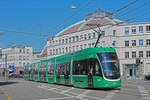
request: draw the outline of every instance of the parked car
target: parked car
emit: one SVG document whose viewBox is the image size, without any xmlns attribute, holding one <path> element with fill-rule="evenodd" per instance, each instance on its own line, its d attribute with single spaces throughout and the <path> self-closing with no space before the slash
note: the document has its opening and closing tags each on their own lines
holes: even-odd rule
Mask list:
<svg viewBox="0 0 150 100">
<path fill-rule="evenodd" d="M 14 73 L 10 73 L 8 76 L 8 78 L 16 78 L 18 76 Z"/>
<path fill-rule="evenodd" d="M 150 80 L 150 73 L 149 75 L 145 75 L 144 80 Z"/>
<path fill-rule="evenodd" d="M 17 78 L 23 78 L 25 77 L 21 74 L 19 74 L 18 73 Z"/>
</svg>

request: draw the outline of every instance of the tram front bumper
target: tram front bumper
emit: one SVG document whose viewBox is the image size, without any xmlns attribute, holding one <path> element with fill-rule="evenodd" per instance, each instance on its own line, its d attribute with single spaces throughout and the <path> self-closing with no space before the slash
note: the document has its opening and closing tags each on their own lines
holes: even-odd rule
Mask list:
<svg viewBox="0 0 150 100">
<path fill-rule="evenodd" d="M 110 81 L 103 79 L 102 80 L 98 82 L 99 81 L 95 81 L 94 84 L 94 88 L 109 88 L 120 87 L 121 85 L 121 78 L 120 80 L 116 80 L 112 81 L 113 80 Z"/>
</svg>

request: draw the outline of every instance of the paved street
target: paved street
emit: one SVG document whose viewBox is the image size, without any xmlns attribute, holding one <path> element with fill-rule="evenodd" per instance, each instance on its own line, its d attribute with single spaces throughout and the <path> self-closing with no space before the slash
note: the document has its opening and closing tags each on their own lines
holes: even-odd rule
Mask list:
<svg viewBox="0 0 150 100">
<path fill-rule="evenodd" d="M 0 82 L 0 100 L 150 100 L 150 81 L 132 80 L 124 81 L 123 80 L 121 89 L 117 88 L 118 89 L 83 89 L 60 85 L 44 83 L 39 83 L 30 81 L 26 81 L 22 79 L 12 79 L 7 81 L 7 82 L 3 79 L 1 79 Z"/>
</svg>

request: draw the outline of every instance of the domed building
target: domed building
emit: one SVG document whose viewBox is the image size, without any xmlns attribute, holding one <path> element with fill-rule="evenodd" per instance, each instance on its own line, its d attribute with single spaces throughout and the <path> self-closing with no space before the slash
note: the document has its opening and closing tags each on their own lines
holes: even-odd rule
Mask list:
<svg viewBox="0 0 150 100">
<path fill-rule="evenodd" d="M 149 61 L 150 55 L 150 23 L 138 23 L 130 24 L 114 18 L 111 13 L 99 9 L 91 13 L 87 14 L 83 20 L 72 25 L 66 28 L 57 34 L 56 36 L 50 37 L 47 40 L 47 44 L 46 48 L 47 52 L 47 58 L 50 58 L 69 53 L 80 50 L 85 48 L 94 47 L 98 37 L 98 34 L 101 34 L 100 40 L 98 42 L 97 47 L 111 47 L 116 48 L 120 63 L 121 75 L 126 79 L 143 79 L 144 75 L 149 74 L 150 74 L 150 59 Z"/>
</svg>

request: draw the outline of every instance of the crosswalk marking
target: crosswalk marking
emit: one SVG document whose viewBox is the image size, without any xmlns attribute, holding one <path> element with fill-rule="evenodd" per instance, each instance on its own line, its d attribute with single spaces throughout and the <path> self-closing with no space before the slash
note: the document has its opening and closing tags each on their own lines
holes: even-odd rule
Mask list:
<svg viewBox="0 0 150 100">
<path fill-rule="evenodd" d="M 83 100 L 88 100 L 86 99 L 85 98 L 85 97 L 97 100 L 101 100 L 103 99 L 91 96 L 85 95 L 87 94 L 92 90 L 87 90 L 80 94 L 72 92 L 68 92 L 71 93 L 69 94 L 67 94 L 65 93 L 71 90 L 76 88 L 71 87 L 73 88 L 69 89 L 68 89 L 61 92 L 55 91 L 57 90 L 61 90 L 63 89 L 55 88 L 50 88 L 48 89 L 47 86 L 41 85 L 37 87 L 41 88 L 46 89 L 56 93 L 66 95 L 64 96 L 69 96 L 67 97 L 55 98 L 41 99 L 39 100 L 56 100 L 61 99 L 65 98 L 63 99 L 68 98 L 77 98 Z M 69 95 L 71 94 L 72 94 L 73 95 Z M 73 96 L 74 95 L 76 96 Z"/>
<path fill-rule="evenodd" d="M 143 98 L 148 99 L 150 99 L 150 96 L 147 90 L 142 86 L 138 86 L 139 91 L 143 97 Z"/>
</svg>

